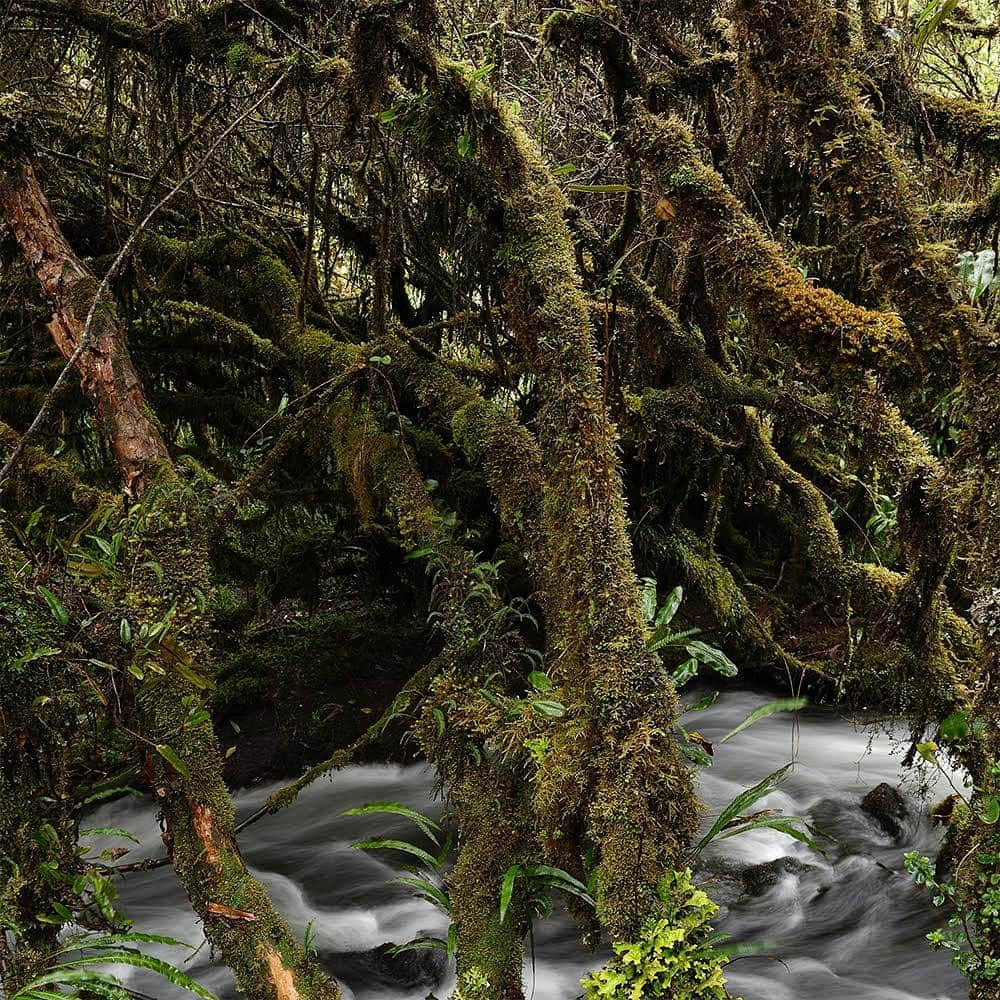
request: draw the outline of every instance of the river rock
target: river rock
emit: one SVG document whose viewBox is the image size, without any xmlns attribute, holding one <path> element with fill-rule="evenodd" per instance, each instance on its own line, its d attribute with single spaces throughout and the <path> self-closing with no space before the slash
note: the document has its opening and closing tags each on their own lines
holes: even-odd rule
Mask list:
<svg viewBox="0 0 1000 1000">
<path fill-rule="evenodd" d="M 886 783 L 881 783 L 869 792 L 862 800 L 861 807 L 864 812 L 878 823 L 886 833 L 897 841 L 902 835 L 902 821 L 908 817 L 909 812 L 903 797 L 897 789 Z"/>
<path fill-rule="evenodd" d="M 334 974 L 349 982 L 364 983 L 366 987 L 379 987 L 385 989 L 410 991 L 431 989 L 440 984 L 446 974 L 447 958 L 443 951 L 436 949 L 418 949 L 395 953 L 395 944 L 385 943 L 371 950 L 362 952 L 342 952 L 323 956 L 324 962 Z"/>
<path fill-rule="evenodd" d="M 783 876 L 790 874 L 796 875 L 810 868 L 794 857 L 784 856 L 770 861 L 749 867 L 742 872 L 741 876 L 747 893 L 754 895 L 761 895 L 780 881 Z"/>
</svg>

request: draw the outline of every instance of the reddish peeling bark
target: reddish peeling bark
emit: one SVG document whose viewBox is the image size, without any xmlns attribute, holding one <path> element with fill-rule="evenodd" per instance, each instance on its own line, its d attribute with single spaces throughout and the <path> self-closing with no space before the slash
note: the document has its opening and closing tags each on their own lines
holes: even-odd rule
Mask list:
<svg viewBox="0 0 1000 1000">
<path fill-rule="evenodd" d="M 126 347 L 123 330 L 108 297 L 95 309 L 86 347 L 75 362 L 84 392 L 92 401 L 122 474 L 126 496 L 139 497 L 160 467 L 169 461 L 166 445 L 144 397 L 142 385 Z M 81 342 L 98 283 L 70 247 L 30 164 L 25 161 L 11 168 L 0 184 L 0 214 L 10 227 L 28 263 L 42 287 L 54 312 L 48 328 L 58 349 L 65 359 L 73 357 Z"/>
</svg>

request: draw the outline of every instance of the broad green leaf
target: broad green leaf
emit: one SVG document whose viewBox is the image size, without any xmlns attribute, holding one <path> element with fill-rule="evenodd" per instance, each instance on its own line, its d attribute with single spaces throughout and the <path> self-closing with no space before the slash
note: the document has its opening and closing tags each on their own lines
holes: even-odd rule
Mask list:
<svg viewBox="0 0 1000 1000">
<path fill-rule="evenodd" d="M 215 682 L 210 678 L 184 662 L 175 662 L 173 666 L 174 670 L 186 679 L 194 686 L 202 690 L 209 690 L 215 688 Z"/>
<path fill-rule="evenodd" d="M 959 740 L 969 736 L 970 730 L 969 713 L 962 711 L 956 711 L 942 721 L 939 728 L 939 737 L 945 741 Z"/>
<path fill-rule="evenodd" d="M 696 765 L 702 767 L 710 767 L 713 763 L 713 758 L 699 745 L 684 739 L 678 744 L 681 753 Z"/>
<path fill-rule="evenodd" d="M 58 655 L 61 653 L 61 649 L 52 647 L 41 647 L 43 648 L 33 649 L 15 658 L 13 664 L 18 668 L 22 667 L 28 663 Z"/>
<path fill-rule="evenodd" d="M 641 579 L 641 604 L 643 613 L 645 620 L 651 622 L 654 618 L 656 614 L 657 583 L 655 579 L 646 577 Z"/>
<path fill-rule="evenodd" d="M 694 711 L 701 711 L 711 707 L 719 697 L 719 692 L 715 691 L 705 695 L 699 701 L 689 705 L 682 705 L 679 713 L 684 714 Z"/>
<path fill-rule="evenodd" d="M 566 707 L 561 703 L 556 701 L 540 699 L 531 701 L 531 705 L 534 710 L 543 716 L 555 718 L 563 717 L 566 713 Z"/>
<path fill-rule="evenodd" d="M 673 619 L 683 600 L 683 588 L 679 585 L 674 587 L 663 603 L 656 617 L 655 622 L 656 627 L 660 628 L 670 623 Z"/>
<path fill-rule="evenodd" d="M 549 691 L 553 685 L 551 678 L 545 673 L 541 671 L 534 671 L 529 674 L 528 678 L 529 682 L 536 691 L 543 693 Z"/>
<path fill-rule="evenodd" d="M 1000 819 L 1000 797 L 996 794 L 983 796 L 979 804 L 978 816 L 985 824 L 996 824 Z"/>
<path fill-rule="evenodd" d="M 699 663 L 696 658 L 692 657 L 679 665 L 674 671 L 671 676 L 672 682 L 676 688 L 680 688 L 695 676 L 698 672 Z"/>
<path fill-rule="evenodd" d="M 738 670 L 734 662 L 719 649 L 699 640 L 694 640 L 685 647 L 690 656 L 694 657 L 707 666 L 724 676 L 732 677 L 737 675 Z"/>
<path fill-rule="evenodd" d="M 434 549 L 431 547 L 422 547 L 408 553 L 404 558 L 405 560 L 410 561 L 419 559 L 434 553 Z"/>
<path fill-rule="evenodd" d="M 512 900 L 515 886 L 517 879 L 523 874 L 524 870 L 521 865 L 512 865 L 506 870 L 501 885 L 499 914 L 501 923 L 505 920 L 505 916 Z"/>
<path fill-rule="evenodd" d="M 167 744 L 157 744 L 155 748 L 158 754 L 178 773 L 185 777 L 190 776 L 190 770 L 188 766 L 173 748 Z"/>
</svg>

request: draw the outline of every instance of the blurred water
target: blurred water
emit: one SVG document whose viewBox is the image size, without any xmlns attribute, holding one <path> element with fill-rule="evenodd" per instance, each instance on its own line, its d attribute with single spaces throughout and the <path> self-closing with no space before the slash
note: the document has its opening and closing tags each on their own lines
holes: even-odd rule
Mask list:
<svg viewBox="0 0 1000 1000">
<path fill-rule="evenodd" d="M 966 991 L 945 956 L 931 952 L 922 936 L 939 921 L 926 894 L 918 893 L 902 870 L 902 852 L 917 849 L 933 855 L 941 836 L 926 817 L 928 801 L 950 792 L 941 780 L 923 796 L 915 786 L 903 785 L 911 813 L 896 843 L 859 809 L 862 796 L 880 782 L 900 783 L 902 748 L 888 735 L 858 729 L 832 712 L 811 710 L 796 718 L 776 714 L 719 747 L 713 768 L 704 770 L 698 790 L 706 806 L 706 822 L 739 792 L 794 758 L 796 763 L 779 790 L 753 808 L 777 808 L 815 823 L 837 839 L 824 858 L 775 831 L 758 831 L 716 843 L 701 862 L 711 893 L 724 905 L 717 926 L 740 941 L 768 943 L 767 956 L 740 959 L 727 970 L 731 990 L 751 1000 L 959 1000 Z M 367 802 L 396 799 L 436 817 L 442 805 L 434 800 L 432 774 L 424 767 L 364 766 L 348 768 L 304 791 L 291 809 L 249 827 L 241 839 L 245 860 L 270 891 L 276 905 L 300 935 L 312 920 L 315 943 L 324 961 L 345 987 L 346 1000 L 424 1000 L 430 992 L 445 998 L 452 986 L 440 952 L 417 952 L 395 961 L 374 950 L 387 942 L 401 943 L 420 935 L 443 935 L 447 921 L 440 912 L 391 881 L 398 872 L 388 851 L 376 856 L 350 848 L 352 841 L 375 834 L 411 836 L 414 828 L 392 817 L 344 817 L 343 810 Z M 526 987 L 536 1000 L 570 1000 L 580 995 L 579 978 L 603 960 L 579 946 L 568 920 L 557 916 L 537 926 L 535 963 L 526 962 Z M 140 928 L 196 944 L 203 940 L 200 928 L 170 868 L 130 875 L 121 882 L 121 908 Z M 143 842 L 124 860 L 131 861 L 163 852 L 156 816 L 144 803 L 122 800 L 101 807 L 90 825 L 128 828 Z M 690 724 L 710 740 L 722 735 L 768 698 L 748 692 L 727 694 Z M 222 998 L 234 996 L 231 975 L 203 947 L 185 968 Z M 746 867 L 790 857 L 755 896 L 747 893 L 739 875 Z M 182 995 L 134 970 L 123 970 L 132 987 L 163 1000 Z M 240 816 L 255 810 L 274 785 L 236 796 Z M 176 951 L 160 951 L 167 958 L 182 960 Z"/>
</svg>

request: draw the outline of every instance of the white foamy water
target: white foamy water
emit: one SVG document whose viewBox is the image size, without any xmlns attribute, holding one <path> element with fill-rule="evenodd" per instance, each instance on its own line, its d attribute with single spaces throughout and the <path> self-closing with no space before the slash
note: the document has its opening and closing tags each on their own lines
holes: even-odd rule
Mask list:
<svg viewBox="0 0 1000 1000">
<path fill-rule="evenodd" d="M 863 795 L 881 782 L 900 784 L 902 746 L 886 735 L 860 729 L 830 711 L 810 710 L 797 716 L 773 715 L 717 749 L 714 766 L 702 772 L 699 789 L 706 806 L 705 823 L 739 792 L 794 758 L 795 765 L 778 790 L 752 808 L 777 808 L 811 822 L 834 837 L 825 858 L 776 831 L 759 831 L 715 843 L 700 862 L 711 893 L 723 904 L 717 927 L 739 941 L 767 943 L 766 954 L 734 962 L 727 974 L 732 992 L 751 1000 L 961 1000 L 964 984 L 944 955 L 930 952 L 923 935 L 941 921 L 927 894 L 916 890 L 901 867 L 904 850 L 935 853 L 941 834 L 926 817 L 929 803 L 950 791 L 942 778 L 923 796 L 912 777 L 902 786 L 911 812 L 897 843 L 859 809 Z M 342 983 L 347 1000 L 424 1000 L 430 993 L 446 998 L 453 983 L 440 952 L 417 952 L 395 961 L 376 951 L 382 944 L 444 933 L 448 918 L 392 881 L 403 859 L 389 851 L 375 855 L 350 848 L 353 841 L 376 834 L 412 837 L 415 829 L 402 819 L 376 816 L 344 817 L 343 810 L 368 802 L 394 799 L 437 817 L 442 805 L 433 799 L 433 776 L 423 767 L 365 766 L 348 768 L 304 791 L 292 808 L 247 828 L 240 841 L 248 865 L 270 890 L 274 903 L 300 935 L 312 920 L 315 944 L 324 962 Z M 577 943 L 568 920 L 557 916 L 536 926 L 536 964 L 526 963 L 526 993 L 536 1000 L 572 1000 L 580 995 L 579 978 L 602 961 Z M 142 929 L 197 944 L 203 940 L 200 926 L 170 868 L 163 868 L 122 879 L 120 908 Z M 104 805 L 88 824 L 128 828 L 143 843 L 123 860 L 132 861 L 163 852 L 154 811 L 134 799 Z M 769 697 L 735 691 L 687 722 L 710 740 L 720 737 Z M 222 998 L 235 996 L 231 975 L 204 946 L 184 968 Z M 123 970 L 133 987 L 161 1000 L 184 995 L 134 970 Z M 252 813 L 276 785 L 236 795 L 239 815 Z M 747 867 L 777 861 L 776 870 L 742 878 Z M 165 949 L 158 952 L 176 962 L 183 956 Z"/>
</svg>

